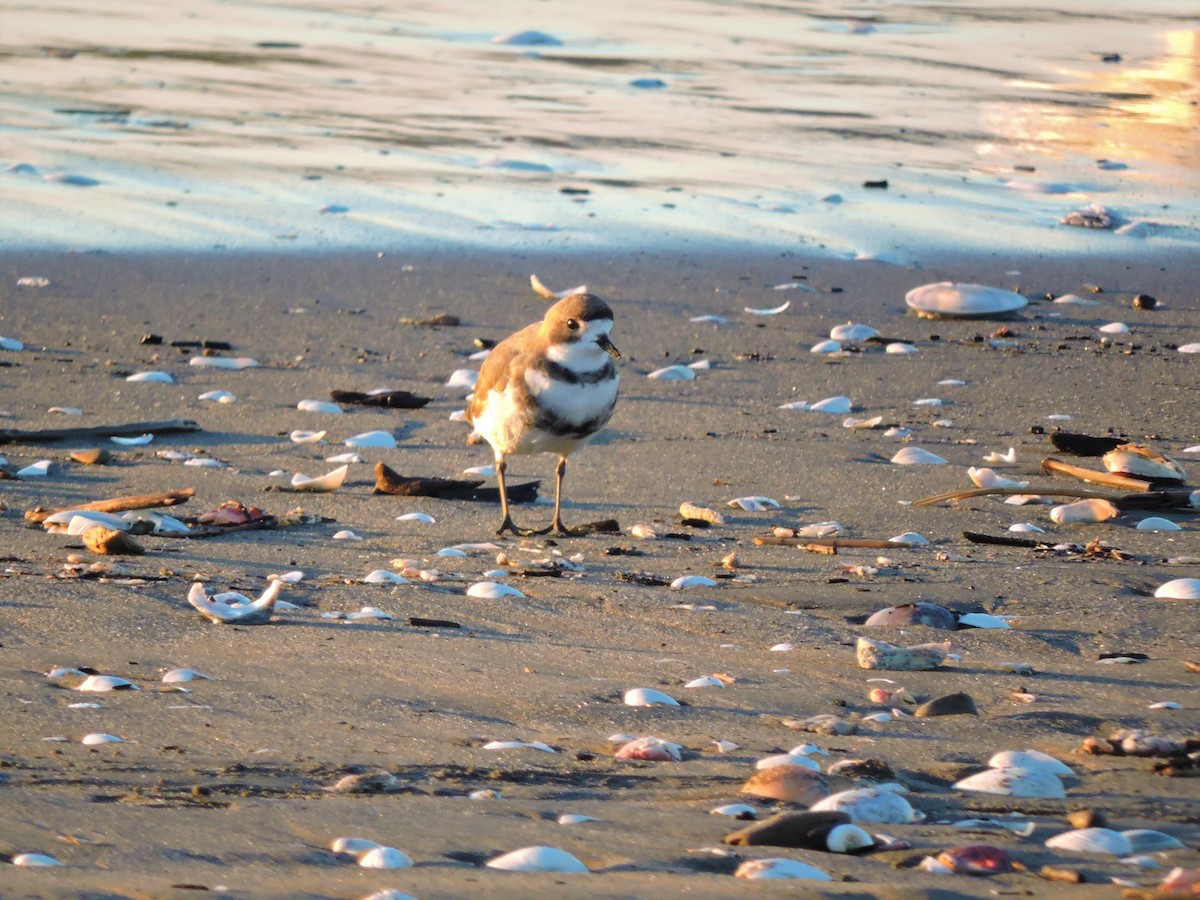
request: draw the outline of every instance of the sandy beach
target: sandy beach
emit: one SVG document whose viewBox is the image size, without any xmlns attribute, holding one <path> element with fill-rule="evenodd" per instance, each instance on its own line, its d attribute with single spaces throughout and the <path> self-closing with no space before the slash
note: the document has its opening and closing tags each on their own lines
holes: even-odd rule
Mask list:
<svg viewBox="0 0 1200 900">
<path fill-rule="evenodd" d="M 1194 255 L 1162 256 L 1154 266 L 1058 257 L 966 257 L 914 267 L 753 252 L 671 255 L 632 251 L 621 255 L 363 253 L 299 256 L 20 253 L 0 260 L 1 331 L 25 349 L 0 353 L 1 427 L 28 430 L 187 418 L 200 428 L 131 448 L 101 440 L 114 462 L 86 467 L 68 459 L 78 441 L 2 445 L 9 471 L 50 459 L 49 475 L 2 482 L 0 853 L 48 853 L 64 866 L 39 869 L 0 864 L 4 897 L 363 897 L 387 887 L 415 896 L 780 896 L 802 890 L 833 896 L 1120 895 L 1112 880 L 1153 887 L 1172 866 L 1200 866 L 1197 779 L 1156 774 L 1153 759 L 1081 754 L 1082 742 L 1131 728 L 1182 740 L 1200 732 L 1195 603 L 1153 598 L 1162 582 L 1200 575 L 1196 514 L 1166 513 L 1183 531 L 1141 532 L 1137 511 L 1097 524 L 1056 526 L 1046 505 L 1010 506 L 995 496 L 914 508 L 911 500 L 971 486 L 964 471 L 992 452 L 1016 451 L 996 472 L 1049 489 L 1082 485 L 1040 470 L 1053 428 L 1147 439 L 1194 475 L 1200 434 L 1198 358 L 1174 348 L 1200 339 Z M 478 347 L 540 317 L 547 304 L 528 287 L 533 272 L 554 289 L 584 283 L 613 305 L 623 390 L 610 426 L 570 464 L 564 514 L 570 525 L 615 518 L 621 532 L 558 540 L 494 538 L 500 512 L 494 503 L 373 495 L 373 464 L 382 461 L 403 475 L 453 477 L 492 460 L 453 417 L 466 392 L 444 384 Z M 822 770 L 849 758 L 886 761 L 924 822 L 864 826 L 909 846 L 860 856 L 721 843 L 741 823 L 709 810 L 748 801 L 763 819 L 781 805 L 738 795 L 758 759 L 812 741 Z M 296 508 L 326 521 L 192 540 L 144 535 L 145 556 L 95 557 L 74 537 L 27 524 L 26 510 L 191 487 L 196 496 L 168 513 L 195 515 L 234 499 L 280 517 Z M 923 321 L 905 312 L 905 291 L 942 278 L 1018 289 L 1032 303 L 1010 321 Z M 1033 748 L 1070 765 L 1065 799 L 1023 799 L 954 790 L 998 751 Z M 1094 809 L 1114 829 L 1159 828 L 1185 844 L 1140 864 L 1044 847 L 1075 809 Z M 259 627 L 210 624 L 186 603 L 191 582 L 258 597 L 271 575 L 299 571 L 281 597 L 298 605 Z M 823 554 L 753 542 L 773 529 L 834 521 L 859 540 L 920 533 L 929 545 Z M 1010 629 L 865 628 L 867 614 L 914 600 L 1008 618 Z M 854 661 L 860 635 L 905 645 L 949 639 L 955 656 L 934 671 L 867 671 Z M 985 878 L 921 871 L 921 858 L 977 842 L 1004 848 L 1027 870 Z M 395 435 L 396 449 L 366 449 L 335 493 L 291 492 L 291 474 L 324 475 L 346 438 L 377 429 Z M 433 398 L 424 409 L 302 413 L 299 401 L 386 387 Z M 867 698 L 888 677 L 918 702 L 963 691 L 979 714 L 869 721 L 863 717 L 914 705 Z M 1016 522 L 1036 523 L 1049 543 L 1099 541 L 1129 558 L 969 543 L 963 531 L 1002 535 Z M 590 874 L 507 873 L 483 866 L 501 853 L 539 844 L 575 855 Z M 750 882 L 731 875 L 743 859 L 783 856 L 819 866 L 832 882 Z M 836 356 L 809 352 L 845 321 L 863 322 L 918 351 L 900 356 L 868 343 Z M 414 867 L 378 872 L 329 850 L 337 837 L 362 837 L 405 852 Z M 613 734 L 655 735 L 682 746 L 681 762 L 614 760 Z M 779 407 L 848 396 L 853 415 L 911 429 L 910 440 L 842 426 L 846 416 Z M 259 366 L 231 372 L 189 365 L 195 341 L 223 341 Z M 81 676 L 46 677 L 54 667 L 84 667 L 130 680 L 141 690 L 93 694 L 70 689 Z M 506 554 L 523 598 L 465 595 Z M 403 561 L 443 573 L 435 583 L 363 584 L 365 575 Z M 831 712 L 855 723 L 853 735 L 801 733 L 783 723 Z M 514 459 L 514 480 L 541 479 L 543 498 L 553 498 L 552 458 Z M 683 501 L 722 511 L 727 522 L 704 530 L 678 524 Z M 637 708 L 621 702 L 630 688 L 659 689 L 684 705 Z M 947 465 L 899 466 L 888 461 L 907 443 L 939 454 Z M 344 775 L 383 773 L 375 793 L 331 792 Z M 651 370 L 705 360 L 693 381 L 651 380 Z M 1044 864 L 1080 872 L 1083 888 L 1037 877 Z M 726 506 L 748 495 L 772 498 L 780 507 L 754 513 Z M 171 688 L 160 676 L 180 666 L 212 676 Z M 113 567 L 103 578 L 68 570 L 69 555 Z M 550 506 L 516 506 L 519 524 L 548 524 Z M 395 618 L 349 621 L 324 616 L 369 606 Z M 560 577 L 521 577 L 519 570 L 562 559 Z M 674 590 L 666 584 L 684 575 L 713 576 L 715 585 Z M 953 822 L 1010 816 L 1032 831 Z M 224 468 L 188 466 L 161 450 L 220 460 Z M 170 372 L 175 384 L 127 382 L 130 373 Z M 553 749 L 483 749 L 489 741 L 541 742 Z M 328 431 L 323 444 L 293 444 L 295 430 Z M 727 687 L 683 687 L 714 672 L 729 677 Z M 1141 663 L 1100 664 L 1103 654 L 1145 655 Z M 237 395 L 226 405 L 196 399 L 212 389 Z M 458 317 L 457 327 L 411 324 L 443 314 Z M 1096 301 L 1092 307 L 1048 302 L 1065 293 Z M 410 617 L 451 621 L 461 627 L 412 626 Z M 1158 298 L 1155 310 L 1134 309 L 1136 294 Z M 659 540 L 634 539 L 633 525 L 651 526 Z M 83 746 L 95 732 L 123 742 Z M 444 557 L 441 548 L 496 543 Z M 831 792 L 859 784 L 835 773 Z M 564 826 L 564 813 L 595 818 Z M 416 511 L 436 521 L 396 521 Z"/>
</svg>

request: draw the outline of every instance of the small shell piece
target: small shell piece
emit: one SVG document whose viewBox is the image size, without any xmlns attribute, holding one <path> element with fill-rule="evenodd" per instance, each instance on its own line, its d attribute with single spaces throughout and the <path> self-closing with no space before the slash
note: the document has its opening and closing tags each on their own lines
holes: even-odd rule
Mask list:
<svg viewBox="0 0 1200 900">
<path fill-rule="evenodd" d="M 298 411 L 328 414 L 341 414 L 343 411 L 339 405 L 330 401 L 324 401 L 312 399 L 308 399 L 298 402 L 297 407 Z"/>
<path fill-rule="evenodd" d="M 721 815 L 733 818 L 746 820 L 756 818 L 758 813 L 758 808 L 747 804 L 737 803 L 721 805 L 709 811 L 711 815 Z"/>
<path fill-rule="evenodd" d="M 909 446 L 901 449 L 891 459 L 891 463 L 902 465 L 946 464 L 947 460 L 931 452 L 915 446 Z"/>
<path fill-rule="evenodd" d="M 1156 480 L 1183 482 L 1187 476 L 1178 464 L 1155 451 L 1149 446 L 1129 443 L 1122 445 L 1104 454 L 1102 458 L 1105 467 L 1109 472 Z"/>
<path fill-rule="evenodd" d="M 349 465 L 344 465 L 322 476 L 311 477 L 298 473 L 293 476 L 291 483 L 293 488 L 300 491 L 321 492 L 332 492 L 340 488 L 348 472 Z"/>
<path fill-rule="evenodd" d="M 655 380 L 674 380 L 688 381 L 696 379 L 696 371 L 688 366 L 680 365 L 673 365 L 658 369 L 648 374 L 647 378 Z"/>
<path fill-rule="evenodd" d="M 1160 599 L 1183 600 L 1195 600 L 1200 599 L 1200 578 L 1181 578 L 1168 581 L 1156 589 L 1154 596 Z"/>
<path fill-rule="evenodd" d="M 857 642 L 856 653 L 858 665 L 865 669 L 879 669 L 903 671 L 927 670 L 936 668 L 942 664 L 948 656 L 950 648 L 949 642 L 924 644 L 905 648 L 886 642 L 860 637 Z"/>
<path fill-rule="evenodd" d="M 810 353 L 824 354 L 827 353 L 839 353 L 843 349 L 841 343 L 836 340 L 825 340 L 813 345 L 810 349 Z"/>
<path fill-rule="evenodd" d="M 848 322 L 841 325 L 834 326 L 829 333 L 830 339 L 849 342 L 862 342 L 878 336 L 879 330 L 864 324 Z"/>
<path fill-rule="evenodd" d="M 138 690 L 137 686 L 131 682 L 118 676 L 106 675 L 89 675 L 82 683 L 77 686 L 76 690 L 87 692 L 107 692 L 121 690 Z"/>
<path fill-rule="evenodd" d="M 735 872 L 735 877 L 752 880 L 783 879 L 800 879 L 824 881 L 832 881 L 832 876 L 820 869 L 807 863 L 788 858 L 776 857 L 777 858 L 750 859 L 740 864 Z"/>
<path fill-rule="evenodd" d="M 936 861 L 947 867 L 950 871 L 957 874 L 989 875 L 1016 871 L 1024 867 L 1015 862 L 1006 851 L 991 845 L 978 844 L 949 848 L 938 854 Z"/>
<path fill-rule="evenodd" d="M 331 843 L 331 850 L 336 853 L 357 854 L 380 847 L 378 843 L 367 839 L 350 837 L 341 837 L 334 839 Z"/>
<path fill-rule="evenodd" d="M 821 774 L 803 766 L 793 765 L 783 765 L 759 770 L 743 784 L 740 793 L 751 796 L 807 805 L 815 803 L 828 796 L 829 792 L 826 779 Z"/>
<path fill-rule="evenodd" d="M 522 592 L 513 587 L 495 582 L 480 582 L 470 586 L 467 591 L 467 596 L 484 599 L 499 599 L 507 597 L 522 599 L 526 597 Z"/>
<path fill-rule="evenodd" d="M 491 868 L 504 870 L 529 872 L 533 871 L 565 874 L 588 873 L 586 866 L 570 853 L 557 848 L 546 846 L 533 846 L 515 850 L 489 861 L 486 865 Z"/>
<path fill-rule="evenodd" d="M 704 507 L 688 502 L 683 502 L 679 509 L 679 514 L 681 518 L 698 520 L 708 522 L 714 525 L 724 525 L 726 521 L 721 514 L 710 508 Z"/>
<path fill-rule="evenodd" d="M 163 683 L 183 683 L 190 682 L 197 679 L 211 680 L 213 676 L 188 668 L 177 668 L 166 672 L 161 679 Z"/>
<path fill-rule="evenodd" d="M 874 824 L 904 824 L 922 821 L 925 816 L 913 808 L 905 798 L 895 792 L 881 788 L 858 788 L 836 793 L 809 806 L 812 811 L 829 810 L 841 811 L 850 816 L 852 822 Z"/>
<path fill-rule="evenodd" d="M 88 746 L 97 746 L 112 743 L 124 743 L 124 739 L 118 736 L 110 734 L 97 732 L 88 734 L 81 739 L 81 743 Z"/>
<path fill-rule="evenodd" d="M 393 847 L 377 846 L 362 853 L 358 859 L 358 865 L 363 868 L 386 869 L 393 869 L 408 868 L 413 866 L 413 861 L 403 852 Z"/>
<path fill-rule="evenodd" d="M 761 496 L 751 496 L 747 497 L 735 498 L 726 504 L 731 508 L 739 508 L 745 511 L 764 511 L 770 509 L 780 509 L 779 502 L 769 497 Z"/>
<path fill-rule="evenodd" d="M 230 358 L 232 357 L 196 356 L 189 359 L 189 365 L 193 367 L 210 368 L 235 371 L 259 366 L 258 362 L 252 358 L 244 357 Z"/>
<path fill-rule="evenodd" d="M 1022 488 L 1028 485 L 1029 481 L 1018 481 L 1006 478 L 997 474 L 993 469 L 985 467 L 970 467 L 967 471 L 968 476 L 973 483 L 982 488 Z"/>
<path fill-rule="evenodd" d="M 979 793 L 1006 796 L 1051 799 L 1065 799 L 1065 790 L 1058 776 L 1049 771 L 1041 770 L 1032 771 L 1020 768 L 990 768 L 956 782 L 953 786 L 956 790 L 972 793 Z"/>
<path fill-rule="evenodd" d="M 673 743 L 654 736 L 645 736 L 629 742 L 621 746 L 615 753 L 615 758 L 625 760 L 682 761 L 682 745 Z"/>
<path fill-rule="evenodd" d="M 1071 776 L 1075 773 L 1071 768 L 1051 755 L 1032 749 L 1021 751 L 1001 751 L 993 755 L 987 765 L 992 768 L 1020 768 L 1031 772 L 1036 771 L 1044 771 L 1059 776 Z"/>
<path fill-rule="evenodd" d="M 31 867 L 51 867 L 64 865 L 63 863 L 49 855 L 38 853 L 21 853 L 12 857 L 12 865 Z"/>
<path fill-rule="evenodd" d="M 1172 835 L 1160 831 L 1148 829 L 1133 829 L 1120 832 L 1130 841 L 1133 853 L 1141 853 L 1158 852 L 1184 848 L 1186 845 Z"/>
<path fill-rule="evenodd" d="M 1106 828 L 1093 827 L 1064 832 L 1052 837 L 1045 842 L 1046 847 L 1067 852 L 1101 854 L 1125 857 L 1133 852 L 1131 840 L 1121 832 Z"/>
<path fill-rule="evenodd" d="M 390 432 L 379 430 L 374 430 L 355 435 L 345 440 L 343 445 L 354 448 L 374 448 L 393 449 L 398 445 L 395 438 Z"/>
<path fill-rule="evenodd" d="M 957 626 L 956 618 L 951 611 L 937 604 L 923 601 L 892 606 L 878 611 L 870 616 L 864 624 L 869 627 L 885 626 L 906 627 L 921 625 L 944 630 L 955 630 Z"/>
<path fill-rule="evenodd" d="M 919 316 L 925 318 L 983 318 L 1005 316 L 1013 313 L 1027 306 L 1028 301 L 1021 295 L 1007 290 L 976 284 L 942 282 L 923 285 L 911 290 L 906 294 L 906 305 Z"/>
<path fill-rule="evenodd" d="M 843 415 L 850 412 L 853 408 L 853 402 L 850 397 L 842 396 L 835 396 L 820 400 L 812 404 L 808 407 L 809 411 Z"/>
<path fill-rule="evenodd" d="M 626 705 L 635 706 L 652 706 L 657 705 L 677 707 L 681 705 L 675 699 L 660 691 L 648 688 L 637 688 L 626 691 L 623 701 Z"/>
<path fill-rule="evenodd" d="M 1136 526 L 1136 530 L 1156 532 L 1181 531 L 1182 527 L 1174 521 L 1161 517 L 1148 517 L 1138 522 Z"/>
<path fill-rule="evenodd" d="M 1050 513 L 1051 519 L 1057 524 L 1094 523 L 1101 522 L 1118 515 L 1118 510 L 1112 503 L 1106 500 L 1097 498 L 1092 498 L 1054 507 Z"/>
<path fill-rule="evenodd" d="M 694 587 L 712 587 L 717 585 L 716 581 L 708 577 L 692 575 L 690 576 L 682 576 L 672 581 L 670 585 L 670 589 L 679 590 Z"/>
</svg>

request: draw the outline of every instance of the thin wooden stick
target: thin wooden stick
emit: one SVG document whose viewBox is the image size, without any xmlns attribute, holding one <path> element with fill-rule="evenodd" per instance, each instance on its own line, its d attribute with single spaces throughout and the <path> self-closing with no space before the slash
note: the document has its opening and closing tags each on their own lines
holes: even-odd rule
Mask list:
<svg viewBox="0 0 1200 900">
<path fill-rule="evenodd" d="M 810 538 L 759 536 L 754 539 L 754 544 L 762 546 L 789 546 L 805 549 L 818 547 L 825 548 L 898 549 L 913 549 L 916 545 L 905 542 L 886 540 L 864 539 L 828 538 Z"/>
<path fill-rule="evenodd" d="M 158 507 L 174 506 L 186 502 L 196 493 L 194 487 L 154 494 L 112 498 L 48 510 L 38 507 L 25 513 L 25 518 L 31 522 L 40 523 L 56 513 L 72 510 L 107 512 L 117 512 Z"/>
<path fill-rule="evenodd" d="M 161 421 L 141 422 L 118 425 L 109 425 L 56 429 L 43 429 L 28 431 L 12 429 L 0 429 L 0 444 L 13 443 L 34 443 L 67 440 L 90 440 L 94 438 L 143 434 L 148 433 L 162 434 L 201 431 L 201 426 L 193 420 L 174 419 Z"/>
<path fill-rule="evenodd" d="M 1094 484 L 1116 487 L 1134 491 L 1150 491 L 1152 486 L 1149 482 L 1143 480 L 1106 472 L 1101 472 L 1063 462 L 1055 458 L 1051 457 L 1043 460 L 1041 465 L 1043 469 L 1061 474 L 1069 475 Z"/>
<path fill-rule="evenodd" d="M 912 506 L 925 506 L 943 502 L 988 495 L 1047 495 L 1083 498 L 1114 499 L 1109 495 L 1102 492 L 1080 489 L 1053 488 L 1041 489 L 1034 487 L 993 487 L 991 488 L 978 488 L 949 492 L 920 499 L 913 502 Z"/>
</svg>

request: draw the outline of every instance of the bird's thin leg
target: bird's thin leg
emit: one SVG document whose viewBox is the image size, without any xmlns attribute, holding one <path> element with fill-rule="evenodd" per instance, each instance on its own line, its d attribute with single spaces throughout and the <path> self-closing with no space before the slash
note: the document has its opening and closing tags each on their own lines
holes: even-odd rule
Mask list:
<svg viewBox="0 0 1200 900">
<path fill-rule="evenodd" d="M 572 532 L 563 525 L 561 517 L 561 507 L 562 487 L 567 463 L 566 456 L 560 456 L 555 470 L 556 478 L 556 490 L 554 514 L 551 530 L 558 536 L 564 537 L 583 532 Z"/>
<path fill-rule="evenodd" d="M 520 532 L 513 523 L 510 516 L 505 479 L 506 463 L 502 457 L 497 457 L 496 462 L 496 469 L 502 512 L 502 523 L 495 534 L 502 536 L 507 530 L 518 536 Z"/>
</svg>

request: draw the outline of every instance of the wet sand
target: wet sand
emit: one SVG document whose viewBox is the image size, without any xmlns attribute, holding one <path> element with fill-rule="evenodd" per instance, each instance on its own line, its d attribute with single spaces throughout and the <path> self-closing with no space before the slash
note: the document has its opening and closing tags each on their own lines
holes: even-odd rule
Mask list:
<svg viewBox="0 0 1200 900">
<path fill-rule="evenodd" d="M 1089 882 L 1158 883 L 1163 871 L 1045 849 L 1070 809 L 1095 808 L 1116 828 L 1159 827 L 1187 843 L 1160 863 L 1199 866 L 1198 780 L 1155 775 L 1151 760 L 1079 755 L 1083 740 L 1131 727 L 1182 738 L 1200 732 L 1200 678 L 1183 667 L 1197 652 L 1194 604 L 1153 599 L 1155 586 L 1200 570 L 1167 559 L 1200 556 L 1196 515 L 1174 515 L 1183 532 L 1144 533 L 1131 513 L 1099 525 L 1056 527 L 1043 506 L 1012 507 L 985 496 L 955 506 L 911 507 L 905 501 L 969 486 L 964 468 L 1014 446 L 1018 463 L 997 470 L 1041 485 L 1080 486 L 1039 472 L 1056 414 L 1070 430 L 1144 437 L 1194 471 L 1200 434 L 1200 359 L 1171 348 L 1200 339 L 1194 256 L 1165 256 L 1152 266 L 1053 258 L 959 258 L 914 268 L 783 255 L 524 255 L 146 256 L 42 253 L 0 259 L 0 333 L 26 342 L 24 352 L 0 352 L 0 427 L 30 429 L 188 417 L 203 430 L 114 451 L 115 464 L 85 468 L 67 460 L 75 442 L 0 446 L 11 468 L 53 459 L 48 478 L 1 482 L 4 571 L 1 578 L 0 853 L 48 852 L 66 865 L 41 871 L 2 865 L 5 897 L 193 897 L 196 885 L 224 897 L 362 897 L 387 886 L 418 896 L 784 896 L 798 887 L 745 882 L 730 875 L 740 857 L 802 858 L 833 875 L 822 895 L 897 896 L 1075 895 L 1087 890 L 1016 873 L 985 879 L 921 872 L 909 864 L 951 845 L 996 843 L 1034 872 L 1047 862 L 1080 870 Z M 528 543 L 494 538 L 495 504 L 373 496 L 371 466 L 380 459 L 403 474 L 450 477 L 491 460 L 486 447 L 466 445 L 462 391 L 443 384 L 477 347 L 539 317 L 546 304 L 527 287 L 531 271 L 554 288 L 585 282 L 614 306 L 623 390 L 612 423 L 571 465 L 566 484 L 568 524 L 615 517 L 624 533 Z M 891 764 L 925 823 L 868 827 L 911 842 L 913 848 L 859 857 L 756 847 L 716 856 L 723 835 L 741 825 L 708 811 L 735 800 L 756 759 L 811 739 L 830 753 L 820 763 L 871 756 Z M 106 560 L 128 574 L 103 580 L 64 577 L 68 553 L 91 558 L 75 538 L 25 527 L 25 509 L 191 486 L 197 495 L 178 512 L 194 514 L 235 498 L 278 515 L 299 507 L 331 522 L 196 540 L 145 537 L 146 556 Z M 1011 630 L 869 630 L 902 645 L 949 638 L 959 658 L 932 672 L 864 672 L 853 658 L 864 615 L 914 599 L 1014 618 Z M 1002 749 L 1048 751 L 1074 768 L 1065 800 L 1017 800 L 956 792 L 949 786 Z M 898 719 L 837 738 L 788 730 L 779 719 L 833 712 L 853 718 L 884 710 L 867 702 L 871 677 L 890 677 L 920 701 L 961 690 L 973 696 L 981 715 Z M 1009 322 L 924 322 L 904 313 L 905 290 L 943 277 L 1019 289 L 1035 303 Z M 752 543 L 772 527 L 830 520 L 856 539 L 920 532 L 932 546 L 885 552 L 894 562 L 871 578 L 846 573 L 844 564 L 875 563 L 879 550 L 822 555 Z M 192 579 L 257 596 L 270 573 L 305 572 L 282 596 L 302 606 L 261 627 L 216 626 L 200 619 L 185 600 Z M 495 564 L 495 551 L 437 558 L 441 547 L 493 540 L 523 564 L 561 553 L 581 567 L 560 577 L 510 578 L 527 599 L 475 600 L 463 591 Z M 890 465 L 902 441 L 842 426 L 842 416 L 778 409 L 780 404 L 849 395 L 858 415 L 906 426 L 948 466 Z M 392 430 L 399 448 L 367 451 L 335 494 L 293 494 L 272 470 L 322 475 L 348 435 Z M 1056 541 L 1100 540 L 1133 556 L 1121 561 L 967 543 L 964 530 L 999 534 L 1017 521 L 1037 522 Z M 383 386 L 434 397 L 425 410 L 300 413 L 297 401 Z M 538 843 L 569 850 L 591 875 L 510 874 L 481 867 L 499 853 Z M 920 350 L 901 357 L 874 347 L 836 358 L 808 353 L 835 323 L 860 320 Z M 360 836 L 402 849 L 417 865 L 398 872 L 369 872 L 327 850 L 337 836 Z M 223 340 L 262 366 L 235 373 L 192 368 L 170 341 Z M 653 734 L 684 745 L 683 762 L 616 762 L 612 733 Z M 80 694 L 44 676 L 54 666 L 86 666 L 135 681 L 139 692 Z M 688 591 L 636 584 L 621 576 L 706 574 L 736 550 L 738 577 Z M 406 558 L 446 573 L 436 585 L 365 586 L 363 575 Z M 951 821 L 1013 812 L 1037 825 L 1032 836 L 954 829 Z M 391 772 L 395 789 L 372 796 L 329 792 L 344 774 Z M 676 523 L 684 500 L 723 509 L 728 524 L 698 531 Z M 625 707 L 624 691 L 656 687 L 687 704 L 679 709 Z M 160 670 L 183 665 L 213 675 L 179 694 L 159 687 Z M 537 479 L 552 499 L 552 458 L 514 459 L 514 480 Z M 647 380 L 656 367 L 711 360 L 691 383 Z M 216 457 L 227 469 L 190 468 L 154 455 L 167 447 Z M 396 618 L 350 624 L 320 615 L 372 605 Z M 723 508 L 728 500 L 753 494 L 778 499 L 781 509 L 754 513 Z M 544 741 L 559 752 L 481 749 L 490 740 Z M 175 374 L 175 385 L 127 383 L 122 376 L 155 368 Z M 634 540 L 630 527 L 654 523 L 689 539 Z M 726 688 L 683 689 L 688 680 L 718 671 L 736 679 Z M 1081 293 L 1100 305 L 1083 307 L 1038 302 L 1048 294 Z M 550 506 L 517 506 L 519 524 L 548 524 Z M 400 324 L 442 312 L 462 318 L 459 328 Z M 292 429 L 329 430 L 325 445 L 291 444 Z M 1099 655 L 1145 653 L 1140 665 L 1098 665 Z M 1117 320 L 1131 328 L 1102 347 L 1097 326 Z M 127 742 L 89 749 L 79 739 L 99 731 Z M 409 616 L 454 620 L 461 628 L 411 627 Z M 228 406 L 195 399 L 213 388 L 238 395 Z M 762 319 L 741 311 L 787 301 L 790 309 Z M 1158 310 L 1132 309 L 1137 293 L 1158 297 Z M 593 815 L 598 821 L 562 827 L 561 813 Z M 405 512 L 428 512 L 437 524 L 395 521 Z M 729 317 L 721 327 L 687 321 L 705 313 Z M 45 288 L 15 286 L 26 275 L 50 279 Z M 1007 662 L 1030 663 L 1036 675 L 1013 675 Z M 82 417 L 48 413 L 50 406 L 82 407 Z M 1006 323 L 1008 347 L 986 340 Z M 794 280 L 814 290 L 773 290 Z M 741 745 L 720 755 L 714 739 Z M 331 540 L 343 528 L 363 540 Z"/>
</svg>

